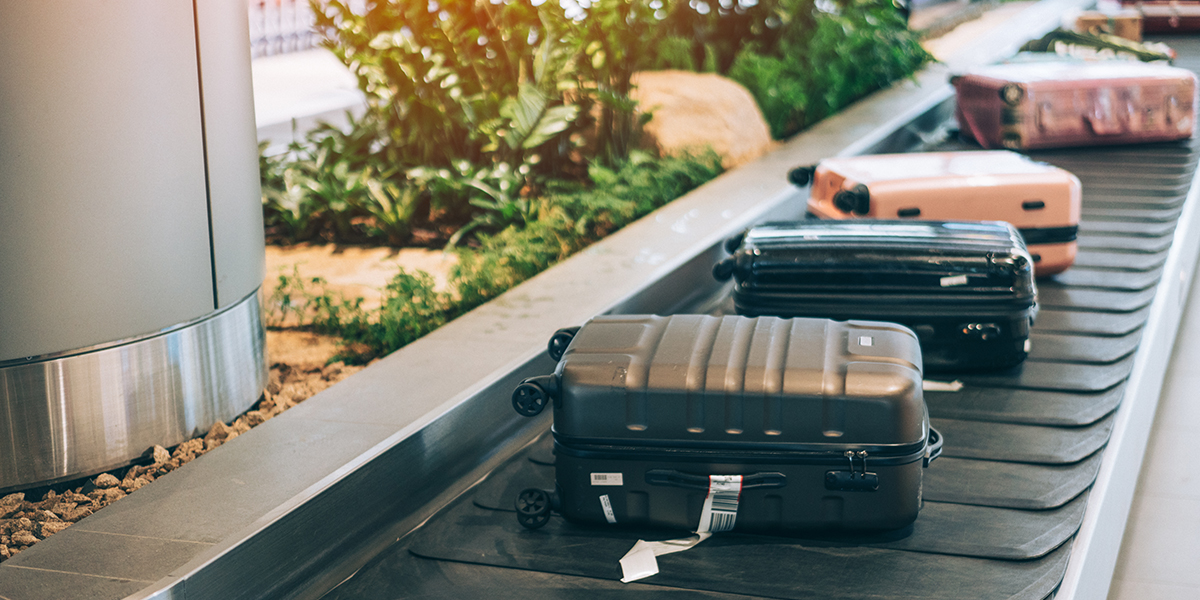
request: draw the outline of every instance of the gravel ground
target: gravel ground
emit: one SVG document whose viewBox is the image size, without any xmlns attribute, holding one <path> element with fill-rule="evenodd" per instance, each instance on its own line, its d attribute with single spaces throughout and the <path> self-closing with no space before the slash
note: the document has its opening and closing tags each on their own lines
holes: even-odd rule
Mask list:
<svg viewBox="0 0 1200 600">
<path fill-rule="evenodd" d="M 191 439 L 169 450 L 159 445 L 148 449 L 143 460 L 128 467 L 89 478 L 10 494 L 0 498 L 0 562 L 8 558 L 181 467 L 363 368 L 336 363 L 325 365 L 335 348 L 334 339 L 304 331 L 268 331 L 267 340 L 268 353 L 272 358 L 268 386 L 258 403 L 231 423 L 216 422 L 204 436 Z"/>
</svg>

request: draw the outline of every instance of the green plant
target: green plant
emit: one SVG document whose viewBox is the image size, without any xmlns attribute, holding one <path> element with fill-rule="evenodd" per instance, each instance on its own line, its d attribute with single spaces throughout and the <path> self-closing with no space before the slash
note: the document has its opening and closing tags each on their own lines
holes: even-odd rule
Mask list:
<svg viewBox="0 0 1200 600">
<path fill-rule="evenodd" d="M 650 3 L 659 5 L 664 27 L 668 33 L 655 53 L 676 64 L 670 67 L 727 74 L 739 52 L 749 44 L 765 48 L 774 48 L 782 31 L 783 19 L 793 20 L 797 14 L 811 9 L 811 0 L 799 4 L 782 0 L 690 0 L 665 3 Z M 682 51 L 686 51 L 688 58 L 681 60 Z"/>
<path fill-rule="evenodd" d="M 702 156 L 658 159 L 636 151 L 629 160 L 613 168 L 594 165 L 589 183 L 559 182 L 548 195 L 528 200 L 537 217 L 522 224 L 513 223 L 493 235 L 480 234 L 478 248 L 457 248 L 457 263 L 450 273 L 450 291 L 438 291 L 428 273 L 400 271 L 384 290 L 382 306 L 376 312 L 363 309 L 363 298 L 349 299 L 326 290 L 323 279 L 303 279 L 295 269 L 291 274 L 280 274 L 276 287 L 265 303 L 266 321 L 270 327 L 293 323 L 342 338 L 342 350 L 335 359 L 358 363 L 392 352 L 523 281 L 604 236 L 721 173 L 720 158 L 712 152 Z"/>
<path fill-rule="evenodd" d="M 556 34 L 565 22 L 553 3 L 537 7 L 527 2 L 492 2 L 488 0 L 444 0 L 429 2 L 368 1 L 365 14 L 355 14 L 345 2 L 334 0 L 311 0 L 318 29 L 325 33 L 327 46 L 356 74 L 371 111 L 380 121 L 386 136 L 386 147 L 381 149 L 391 163 L 405 167 L 446 167 L 461 159 L 480 165 L 492 159 L 519 164 L 558 134 L 568 131 L 578 108 L 565 104 L 559 84 L 572 61 Z"/>
<path fill-rule="evenodd" d="M 402 184 L 390 179 L 372 178 L 368 177 L 365 181 L 367 190 L 366 196 L 359 199 L 358 207 L 368 218 L 363 221 L 362 228 L 367 238 L 385 240 L 387 244 L 395 246 L 403 245 L 411 240 L 414 223 L 418 221 L 423 208 L 428 209 L 421 189 L 416 186 Z"/>
<path fill-rule="evenodd" d="M 467 198 L 470 205 L 479 209 L 471 220 L 452 235 L 447 243 L 447 247 L 453 247 L 467 234 L 477 229 L 490 230 L 501 229 L 511 224 L 525 224 L 533 220 L 532 202 L 522 194 L 528 183 L 531 170 L 528 164 L 513 168 L 505 162 L 493 166 L 477 168 L 464 161 L 460 161 L 453 170 L 443 169 L 436 172 L 424 169 L 415 169 L 409 173 L 422 184 L 430 186 L 436 195 L 451 195 Z"/>
<path fill-rule="evenodd" d="M 786 137 L 833 113 L 850 102 L 897 79 L 909 76 L 931 58 L 921 46 L 916 34 L 909 32 L 902 16 L 888 0 L 854 0 L 819 2 L 814 6 L 807 0 L 778 0 L 777 13 L 781 26 L 780 35 L 771 43 L 763 42 L 750 45 L 737 54 L 728 74 L 747 87 L 759 103 L 775 138 Z"/>
<path fill-rule="evenodd" d="M 293 242 L 308 239 L 314 236 L 322 224 L 320 217 L 325 207 L 309 195 L 304 184 L 304 167 L 297 162 L 290 162 L 284 157 L 269 157 L 262 155 L 265 144 L 260 145 L 260 171 L 262 179 L 262 196 L 264 215 L 264 222 L 269 238 L 282 239 Z"/>
<path fill-rule="evenodd" d="M 594 164 L 589 170 L 590 186 L 563 189 L 539 202 L 539 218 L 523 227 L 511 226 L 492 236 L 481 236 L 479 249 L 463 249 L 458 252 L 458 262 L 451 272 L 450 283 L 458 296 L 457 315 L 490 299 L 621 227 L 665 204 L 721 173 L 720 158 L 712 152 L 699 156 L 657 159 L 643 152 L 634 151 L 628 160 L 612 168 Z"/>
</svg>

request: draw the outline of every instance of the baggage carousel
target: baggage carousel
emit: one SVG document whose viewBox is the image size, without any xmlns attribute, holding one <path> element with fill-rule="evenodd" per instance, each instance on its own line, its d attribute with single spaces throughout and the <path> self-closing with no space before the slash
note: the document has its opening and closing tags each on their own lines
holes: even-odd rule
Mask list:
<svg viewBox="0 0 1200 600">
<path fill-rule="evenodd" d="M 240 598 L 454 598 L 587 599 L 631 593 L 663 598 L 977 599 L 1102 599 L 1108 589 L 1167 363 L 1200 249 L 1200 190 L 1194 185 L 1200 142 L 1042 151 L 1031 156 L 1069 169 L 1082 179 L 1084 204 L 1076 266 L 1039 284 L 1041 310 L 1032 333 L 1031 358 L 1012 372 L 937 377 L 926 394 L 933 425 L 945 435 L 944 452 L 925 473 L 923 512 L 912 528 L 880 536 L 774 537 L 724 533 L 687 551 L 659 557 L 660 574 L 623 585 L 618 560 L 639 540 L 677 539 L 686 532 L 581 527 L 554 517 L 545 528 L 530 532 L 519 526 L 512 506 L 517 490 L 551 485 L 554 457 L 548 442 L 549 414 L 529 420 L 513 412 L 508 397 L 522 377 L 549 372 L 553 364 L 541 349 L 555 328 L 579 324 L 595 313 L 729 313 L 728 289 L 710 277 L 724 238 L 758 221 L 802 215 L 804 192 L 785 183 L 787 169 L 829 155 L 974 148 L 952 131 L 953 100 L 944 71 L 934 69 L 821 123 L 757 163 L 733 171 L 520 286 L 146 488 L 0 564 L 0 597 L 16 600 L 70 597 L 192 600 Z M 1067 0 L 1035 4 L 1029 17 L 977 42 L 991 53 L 1059 17 Z M 1200 71 L 1200 38 L 1156 38 L 1177 48 L 1179 66 Z"/>
<path fill-rule="evenodd" d="M 332 599 L 476 597 L 536 599 L 594 598 L 633 590 L 652 597 L 832 599 L 853 600 L 896 598 L 929 600 L 974 599 L 1039 600 L 1054 596 L 1091 599 L 1095 584 L 1079 556 L 1108 563 L 1109 576 L 1122 532 L 1102 532 L 1097 524 L 1122 503 L 1112 488 L 1135 485 L 1108 456 L 1114 444 L 1135 444 L 1129 422 L 1151 419 L 1163 365 L 1154 377 L 1151 361 L 1165 363 L 1179 316 L 1157 292 L 1164 274 L 1190 273 L 1196 251 L 1171 253 L 1174 230 L 1191 196 L 1200 141 L 1031 152 L 1030 156 L 1074 172 L 1084 184 L 1077 265 L 1060 275 L 1038 280 L 1041 309 L 1031 335 L 1031 355 L 1023 366 L 1007 372 L 938 376 L 926 394 L 932 425 L 945 435 L 943 455 L 926 470 L 922 513 L 911 529 L 875 536 L 773 537 L 723 533 L 687 551 L 659 557 L 660 573 L 635 584 L 622 584 L 618 560 L 639 540 L 679 539 L 680 532 L 573 525 L 556 516 L 544 529 L 527 531 L 518 524 L 512 504 L 519 490 L 529 487 L 553 488 L 555 456 L 545 433 L 325 597 Z M 733 314 L 726 287 L 681 306 L 679 312 Z M 1159 37 L 1179 52 L 1178 66 L 1200 71 L 1200 39 Z M 978 149 L 972 142 L 948 135 L 923 140 L 904 149 L 925 151 Z M 942 116 L 953 104 L 941 103 L 926 116 Z"/>
</svg>

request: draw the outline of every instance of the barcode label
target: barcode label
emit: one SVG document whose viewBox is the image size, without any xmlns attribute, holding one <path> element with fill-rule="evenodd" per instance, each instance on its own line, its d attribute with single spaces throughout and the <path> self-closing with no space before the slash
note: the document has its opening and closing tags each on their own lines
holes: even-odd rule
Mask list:
<svg viewBox="0 0 1200 600">
<path fill-rule="evenodd" d="M 623 473 L 591 473 L 591 486 L 623 486 Z"/>
<path fill-rule="evenodd" d="M 712 494 L 712 511 L 719 511 L 735 513 L 737 512 L 739 501 L 739 492 L 733 492 L 721 491 Z"/>
<path fill-rule="evenodd" d="M 711 475 L 709 490 L 702 509 L 698 533 L 727 531 L 732 530 L 735 526 L 742 484 L 742 476 L 725 476 Z"/>
<path fill-rule="evenodd" d="M 600 502 L 606 519 L 608 523 L 613 524 L 617 523 L 616 519 L 609 496 L 607 494 L 599 496 Z"/>
<path fill-rule="evenodd" d="M 715 532 L 728 531 L 733 529 L 736 521 L 736 513 L 732 513 L 714 512 L 711 521 L 711 531 Z"/>
<path fill-rule="evenodd" d="M 940 284 L 942 287 L 959 286 L 968 284 L 968 279 L 967 275 L 958 275 L 954 276 L 941 277 Z"/>
</svg>

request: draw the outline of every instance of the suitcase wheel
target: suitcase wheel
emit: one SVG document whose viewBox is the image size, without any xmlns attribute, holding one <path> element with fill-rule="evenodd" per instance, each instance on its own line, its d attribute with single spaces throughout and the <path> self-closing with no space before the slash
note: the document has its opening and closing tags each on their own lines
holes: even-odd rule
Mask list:
<svg viewBox="0 0 1200 600">
<path fill-rule="evenodd" d="M 1009 83 L 1000 88 L 1000 97 L 1005 103 L 1011 106 L 1015 106 L 1021 102 L 1025 94 L 1025 90 L 1021 85 L 1013 83 Z"/>
<path fill-rule="evenodd" d="M 552 503 L 550 494 L 543 490 L 535 488 L 528 488 L 519 493 L 515 503 L 518 522 L 527 529 L 536 529 L 542 527 L 549 521 Z"/>
<path fill-rule="evenodd" d="M 816 168 L 815 166 L 809 166 L 805 167 L 797 167 L 788 172 L 788 178 L 789 182 L 799 187 L 805 187 L 812 181 Z"/>
<path fill-rule="evenodd" d="M 718 281 L 727 281 L 733 274 L 736 267 L 736 262 L 732 257 L 718 262 L 713 266 L 712 273 L 714 278 Z"/>
<path fill-rule="evenodd" d="M 860 215 L 866 215 L 870 209 L 870 197 L 868 188 L 864 185 L 858 184 L 851 190 L 843 190 L 839 191 L 834 195 L 833 202 L 836 208 L 847 213 L 852 213 Z"/>
<path fill-rule="evenodd" d="M 561 328 L 553 334 L 548 343 L 548 354 L 553 360 L 557 361 L 561 359 L 580 327 Z"/>
<path fill-rule="evenodd" d="M 724 248 L 728 254 L 732 254 L 737 251 L 745 237 L 746 232 L 740 233 L 727 239 L 724 243 Z"/>
<path fill-rule="evenodd" d="M 532 417 L 541 413 L 549 402 L 549 394 L 542 386 L 532 381 L 523 381 L 514 391 L 512 397 L 512 403 L 515 410 L 520 414 L 527 417 Z"/>
</svg>

